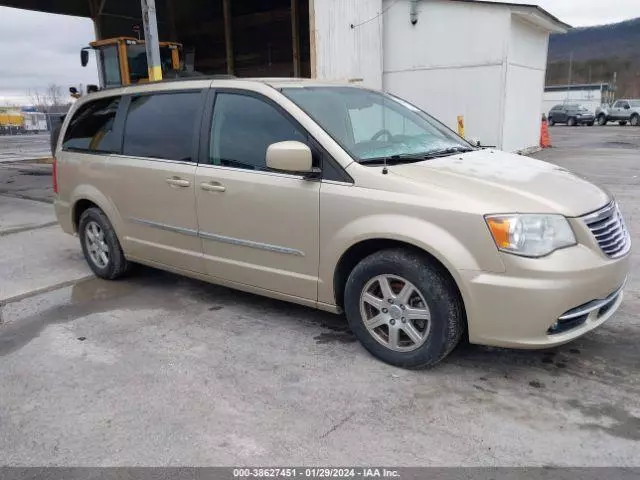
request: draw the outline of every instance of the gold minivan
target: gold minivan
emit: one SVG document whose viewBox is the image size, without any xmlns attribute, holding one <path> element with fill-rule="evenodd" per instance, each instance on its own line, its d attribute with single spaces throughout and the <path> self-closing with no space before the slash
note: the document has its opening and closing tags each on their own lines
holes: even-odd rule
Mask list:
<svg viewBox="0 0 640 480">
<path fill-rule="evenodd" d="M 395 96 L 355 86 L 296 79 L 208 79 L 200 78 L 102 91 L 79 99 L 63 124 L 57 144 L 54 169 L 55 210 L 63 231 L 78 235 L 87 262 L 98 277 L 114 279 L 124 274 L 132 261 L 203 280 L 336 313 L 344 312 L 353 333 L 373 355 L 390 364 L 410 368 L 433 365 L 449 354 L 464 334 L 472 343 L 517 348 L 543 348 L 567 343 L 602 324 L 619 308 L 629 267 L 630 238 L 617 203 L 607 192 L 562 168 L 526 157 L 473 146 L 415 106 Z"/>
</svg>

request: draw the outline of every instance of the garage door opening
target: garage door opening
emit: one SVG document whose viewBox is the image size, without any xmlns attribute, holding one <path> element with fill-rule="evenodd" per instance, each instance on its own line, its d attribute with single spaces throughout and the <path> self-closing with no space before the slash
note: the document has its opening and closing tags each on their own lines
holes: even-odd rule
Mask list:
<svg viewBox="0 0 640 480">
<path fill-rule="evenodd" d="M 195 70 L 207 74 L 221 74 L 230 73 L 240 77 L 273 76 L 277 77 L 310 76 L 309 0 L 245 0 L 241 2 L 228 0 L 201 0 L 189 2 L 173 2 L 172 12 L 167 11 L 168 29 L 182 43 L 186 51 L 192 50 L 195 55 Z"/>
</svg>

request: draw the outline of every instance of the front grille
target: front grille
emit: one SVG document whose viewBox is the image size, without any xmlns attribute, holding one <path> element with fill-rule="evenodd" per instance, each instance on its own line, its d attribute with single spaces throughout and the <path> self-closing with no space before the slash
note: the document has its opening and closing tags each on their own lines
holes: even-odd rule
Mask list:
<svg viewBox="0 0 640 480">
<path fill-rule="evenodd" d="M 598 211 L 583 217 L 586 224 L 593 234 L 602 251 L 608 256 L 612 258 L 616 258 L 625 255 L 629 251 L 631 244 L 630 238 L 624 220 L 617 204 L 613 202 Z"/>
</svg>

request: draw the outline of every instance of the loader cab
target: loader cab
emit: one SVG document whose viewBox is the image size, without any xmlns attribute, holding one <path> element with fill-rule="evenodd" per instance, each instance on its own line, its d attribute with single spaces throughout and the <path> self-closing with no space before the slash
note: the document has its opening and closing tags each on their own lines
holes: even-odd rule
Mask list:
<svg viewBox="0 0 640 480">
<path fill-rule="evenodd" d="M 99 72 L 101 88 L 109 88 L 149 82 L 149 77 L 145 41 L 126 37 L 119 37 L 91 42 L 89 46 L 81 49 L 81 66 L 86 66 L 89 59 L 89 50 L 95 50 Z M 160 42 L 160 57 L 163 76 L 173 71 L 179 71 L 181 67 L 181 44 L 174 42 Z"/>
</svg>

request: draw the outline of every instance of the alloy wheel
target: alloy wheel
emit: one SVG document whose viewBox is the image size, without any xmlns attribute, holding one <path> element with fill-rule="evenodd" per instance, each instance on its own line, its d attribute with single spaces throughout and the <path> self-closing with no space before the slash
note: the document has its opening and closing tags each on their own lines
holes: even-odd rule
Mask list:
<svg viewBox="0 0 640 480">
<path fill-rule="evenodd" d="M 410 352 L 420 347 L 425 342 L 429 335 L 431 324 L 431 313 L 423 295 L 411 282 L 399 276 L 393 275 L 380 275 L 373 278 L 364 286 L 360 298 L 360 312 L 365 326 L 376 341 L 391 350 L 402 352 Z"/>
<path fill-rule="evenodd" d="M 94 264 L 101 269 L 108 267 L 110 256 L 110 252 L 109 247 L 105 240 L 104 231 L 96 221 L 89 221 L 85 227 L 85 243 L 88 254 Z"/>
</svg>

